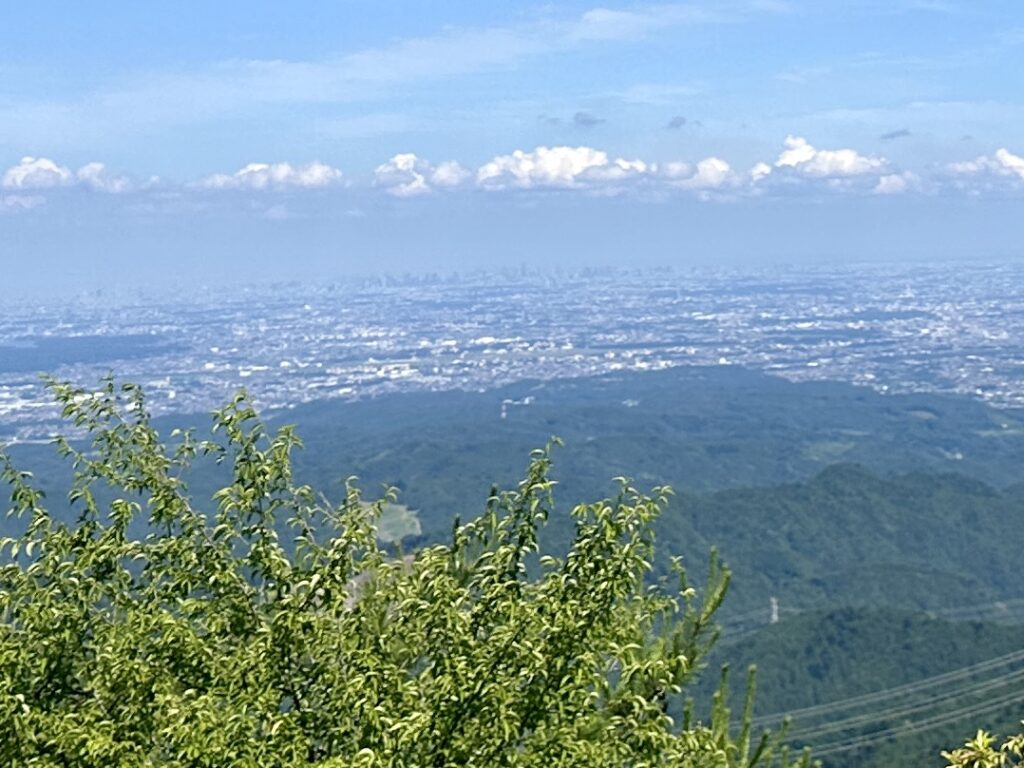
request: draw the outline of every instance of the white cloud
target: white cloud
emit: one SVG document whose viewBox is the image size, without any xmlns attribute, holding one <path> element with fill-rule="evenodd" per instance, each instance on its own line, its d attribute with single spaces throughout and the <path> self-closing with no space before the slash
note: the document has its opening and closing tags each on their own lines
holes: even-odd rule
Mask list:
<svg viewBox="0 0 1024 768">
<path fill-rule="evenodd" d="M 99 162 L 91 162 L 78 169 L 75 175 L 78 182 L 97 191 L 117 194 L 129 191 L 131 187 L 131 181 L 126 176 L 112 176 L 108 173 L 104 164 Z"/>
<path fill-rule="evenodd" d="M 905 192 L 911 184 L 917 181 L 916 175 L 908 172 L 882 175 L 873 189 L 873 193 L 883 195 L 899 194 Z"/>
<path fill-rule="evenodd" d="M 638 178 L 649 172 L 655 167 L 637 159 L 629 160 L 617 158 L 603 165 L 593 167 L 585 173 L 585 178 L 589 180 L 608 181 L 621 181 Z"/>
<path fill-rule="evenodd" d="M 437 187 L 450 188 L 459 186 L 472 175 L 455 161 L 446 161 L 436 166 L 412 153 L 399 153 L 377 167 L 374 172 L 374 185 L 385 188 L 388 193 L 398 197 L 411 197 L 427 194 Z"/>
<path fill-rule="evenodd" d="M 682 161 L 671 161 L 663 163 L 659 166 L 659 171 L 662 176 L 669 179 L 682 179 L 693 175 L 694 171 L 694 167 L 689 163 Z"/>
<path fill-rule="evenodd" d="M 317 188 L 324 187 L 340 182 L 343 173 L 338 169 L 319 162 L 312 162 L 302 166 L 293 166 L 288 163 L 250 163 L 233 174 L 215 174 L 202 179 L 197 185 L 203 188 L 220 190 L 241 189 L 258 190 L 292 188 Z"/>
<path fill-rule="evenodd" d="M 949 166 L 953 173 L 960 175 L 973 175 L 988 174 L 1024 180 L 1024 157 L 1013 154 L 1005 148 L 1001 148 L 991 155 L 978 157 L 974 160 L 954 163 Z"/>
<path fill-rule="evenodd" d="M 737 180 L 736 175 L 726 161 L 716 157 L 709 157 L 699 161 L 694 168 L 685 163 L 669 163 L 664 168 L 664 174 L 669 178 L 672 185 L 685 189 L 702 190 L 717 189 L 735 184 Z"/>
<path fill-rule="evenodd" d="M 472 176 L 471 172 L 464 168 L 458 163 L 454 161 L 446 161 L 441 163 L 432 170 L 430 178 L 432 185 L 440 187 L 455 187 L 465 182 Z"/>
<path fill-rule="evenodd" d="M 772 167 L 768 164 L 764 162 L 758 162 L 750 170 L 749 175 L 751 182 L 755 183 L 764 178 L 770 175 L 772 171 Z"/>
<path fill-rule="evenodd" d="M 35 158 L 27 155 L 17 164 L 7 169 L 0 180 L 0 186 L 9 189 L 44 189 L 65 186 L 73 183 L 74 179 L 69 169 L 56 163 L 48 158 Z"/>
<path fill-rule="evenodd" d="M 577 185 L 579 177 L 588 169 L 602 166 L 608 163 L 607 153 L 587 147 L 547 147 L 541 146 L 530 152 L 516 149 L 512 154 L 497 156 L 477 170 L 477 181 L 481 186 L 498 188 L 511 187 L 557 186 L 570 187 Z"/>
<path fill-rule="evenodd" d="M 863 155 L 853 149 L 818 149 L 802 137 L 789 135 L 774 163 L 760 162 L 740 173 L 721 157 L 711 156 L 695 162 L 672 161 L 664 162 L 619 157 L 590 146 L 542 146 L 495 156 L 473 172 L 452 159 L 435 164 L 412 153 L 398 153 L 375 168 L 372 185 L 396 197 L 414 197 L 447 189 L 474 187 L 485 190 L 570 189 L 593 195 L 636 194 L 644 199 L 665 199 L 667 195 L 686 192 L 703 199 L 732 199 L 773 194 L 874 194 L 879 196 L 959 190 L 978 195 L 986 190 L 1024 190 L 1024 158 L 1003 147 L 990 154 L 946 166 L 946 173 L 923 177 L 892 166 L 883 157 Z M 71 195 L 68 189 L 89 190 L 106 193 L 127 193 L 153 199 L 170 195 L 187 199 L 190 190 L 237 190 L 248 191 L 322 188 L 340 184 L 343 172 L 327 164 L 252 163 L 231 174 L 214 174 L 191 184 L 167 184 L 154 177 L 147 181 L 112 174 L 102 162 L 90 162 L 73 171 L 48 158 L 25 157 L 0 175 L 1 209 L 6 212 L 30 209 L 48 201 L 36 193 L 46 193 L 51 200 Z M 249 201 L 268 218 L 281 219 L 304 215 L 302 210 L 270 205 L 281 199 L 272 197 Z M 193 195 L 193 202 L 210 202 Z"/>
<path fill-rule="evenodd" d="M 785 148 L 776 161 L 775 167 L 781 169 L 790 169 L 802 175 L 819 178 L 859 176 L 878 172 L 886 168 L 886 160 L 879 158 L 862 155 L 852 149 L 818 150 L 801 137 L 789 136 L 784 140 Z"/>
<path fill-rule="evenodd" d="M 60 187 L 83 186 L 96 191 L 111 193 L 120 193 L 128 191 L 131 187 L 131 181 L 125 176 L 114 176 L 108 173 L 105 164 L 98 162 L 89 162 L 73 173 L 67 168 L 48 158 L 23 157 L 19 163 L 6 170 L 0 180 L 0 186 L 8 189 L 31 190 L 51 189 Z"/>
<path fill-rule="evenodd" d="M 606 152 L 585 146 L 571 147 L 565 146 L 549 147 L 539 146 L 532 151 L 516 150 L 510 154 L 497 156 L 479 168 L 476 175 L 478 186 L 491 189 L 549 187 L 572 188 L 584 186 L 588 183 L 618 181 L 637 177 L 648 172 L 649 166 L 641 160 L 609 159 Z"/>
<path fill-rule="evenodd" d="M 770 190 L 809 191 L 892 194 L 904 191 L 919 180 L 914 175 L 893 170 L 885 158 L 861 154 L 854 149 L 817 149 L 803 137 L 788 135 L 784 142 L 784 147 L 774 163 L 758 162 L 748 172 L 748 191 L 754 194 L 761 194 Z"/>
<path fill-rule="evenodd" d="M 1007 172 L 1015 174 L 1024 180 L 1024 158 L 1013 154 L 1004 148 L 997 150 L 994 156 L 997 163 Z"/>
<path fill-rule="evenodd" d="M 0 213 L 7 211 L 29 210 L 45 203 L 45 198 L 39 195 L 7 194 L 9 195 L 0 195 Z"/>
<path fill-rule="evenodd" d="M 428 193 L 432 190 L 427 183 L 426 175 L 429 171 L 427 164 L 412 153 L 401 153 L 394 156 L 376 168 L 374 172 L 375 184 L 385 188 L 389 193 L 398 197 L 412 197 Z"/>
</svg>

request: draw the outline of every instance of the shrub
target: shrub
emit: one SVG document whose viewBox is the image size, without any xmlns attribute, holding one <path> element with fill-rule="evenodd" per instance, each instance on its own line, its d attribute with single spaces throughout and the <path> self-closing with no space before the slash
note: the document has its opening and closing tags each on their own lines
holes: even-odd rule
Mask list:
<svg viewBox="0 0 1024 768">
<path fill-rule="evenodd" d="M 14 514 L 24 520 L 24 535 L 0 541 L 0 762 L 6 765 L 71 766 L 717 766 L 790 765 L 785 749 L 768 734 L 752 740 L 749 726 L 752 686 L 741 725 L 732 728 L 721 691 L 705 724 L 682 702 L 684 689 L 714 638 L 713 615 L 725 593 L 729 574 L 714 558 L 707 587 L 698 596 L 679 565 L 676 584 L 647 584 L 654 543 L 650 525 L 665 504 L 668 488 L 642 495 L 623 480 L 618 497 L 574 507 L 575 537 L 563 556 L 539 555 L 536 536 L 551 508 L 550 451 L 536 451 L 516 489 L 490 495 L 481 518 L 454 526 L 450 542 L 404 554 L 377 542 L 374 525 L 384 500 L 368 505 L 350 479 L 343 502 L 333 505 L 293 479 L 290 453 L 301 444 L 291 427 L 269 433 L 244 393 L 214 414 L 211 439 L 176 430 L 166 446 L 151 422 L 141 389 L 110 380 L 95 392 L 52 381 L 49 385 L 66 418 L 92 442 L 54 441 L 75 471 L 69 498 L 78 520 L 69 525 L 47 511 L 31 476 L 1 458 Z M 209 513 L 191 498 L 186 483 L 193 460 L 207 454 L 231 470 Z"/>
</svg>

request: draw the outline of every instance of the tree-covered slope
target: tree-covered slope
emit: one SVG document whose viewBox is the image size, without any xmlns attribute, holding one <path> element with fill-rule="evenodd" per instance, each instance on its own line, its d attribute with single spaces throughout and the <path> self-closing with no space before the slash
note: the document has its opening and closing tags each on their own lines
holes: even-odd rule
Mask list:
<svg viewBox="0 0 1024 768">
<path fill-rule="evenodd" d="M 1024 419 L 965 398 L 924 395 L 882 395 L 868 388 L 825 382 L 794 384 L 775 377 L 726 366 L 711 368 L 685 367 L 662 371 L 543 382 L 524 382 L 488 392 L 409 393 L 356 403 L 325 401 L 300 406 L 277 417 L 299 424 L 309 449 L 300 457 L 300 467 L 316 478 L 337 479 L 353 471 L 369 484 L 390 483 L 405 489 L 405 501 L 421 511 L 426 530 L 447 528 L 451 516 L 466 504 L 445 484 L 449 471 L 482 489 L 513 472 L 523 454 L 557 434 L 567 446 L 558 477 L 570 492 L 607 490 L 609 473 L 631 476 L 643 484 L 671 483 L 678 491 L 704 491 L 743 486 L 759 486 L 805 479 L 838 462 L 858 463 L 878 472 L 955 471 L 1001 487 L 1019 481 L 1024 458 Z"/>
<path fill-rule="evenodd" d="M 342 478 L 354 474 L 371 494 L 385 485 L 396 485 L 401 503 L 415 512 L 421 534 L 405 542 L 409 547 L 447 537 L 454 517 L 474 517 L 493 484 L 514 476 L 524 456 L 556 433 L 566 442 L 553 470 L 564 498 L 597 497 L 613 491 L 609 476 L 632 476 L 640 488 L 669 483 L 679 492 L 658 525 L 665 552 L 684 553 L 697 565 L 711 546 L 718 546 L 736 574 L 730 608 L 735 614 L 768 609 L 769 596 L 779 597 L 783 610 L 873 604 L 910 608 L 945 608 L 1017 597 L 1024 591 L 1014 577 L 1015 547 L 1024 532 L 1024 486 L 997 491 L 1020 477 L 1024 448 L 1016 418 L 967 399 L 919 395 L 882 396 L 869 389 L 826 383 L 797 384 L 731 367 L 697 368 L 516 385 L 494 391 L 403 394 L 360 403 L 317 402 L 275 415 L 275 422 L 295 421 L 307 447 L 297 455 L 297 475 L 329 495 L 340 495 Z M 16 446 L 19 462 L 35 470 L 52 499 L 61 495 L 62 469 L 47 446 Z M 556 507 L 545 541 L 556 550 L 572 535 L 567 510 Z M 197 470 L 191 488 L 196 497 L 208 496 L 225 478 L 210 464 Z M 181 418 L 161 419 L 164 428 L 181 424 Z M 205 427 L 206 417 L 192 417 L 192 421 Z"/>
<path fill-rule="evenodd" d="M 1024 495 L 1016 488 L 1001 492 L 963 475 L 915 473 L 883 478 L 857 465 L 834 465 L 806 482 L 680 497 L 662 523 L 662 538 L 668 550 L 686 549 L 690 540 L 718 547 L 736 571 L 733 598 L 736 608 L 752 609 L 762 606 L 767 617 L 769 596 L 777 596 L 783 609 L 861 605 L 881 605 L 919 609 L 945 609 L 1024 596 L 1019 566 L 1019 543 L 1024 541 Z"/>
<path fill-rule="evenodd" d="M 788 618 L 717 650 L 716 661 L 728 661 L 736 671 L 756 663 L 758 670 L 757 721 L 764 725 L 778 725 L 783 713 L 792 713 L 790 732 L 793 743 L 812 742 L 826 765 L 836 768 L 941 768 L 944 764 L 939 752 L 956 744 L 980 726 L 1005 733 L 1020 721 L 1024 704 L 1024 642 L 1021 627 L 977 622 L 952 622 L 895 610 L 846 609 L 837 611 L 812 612 Z"/>
</svg>

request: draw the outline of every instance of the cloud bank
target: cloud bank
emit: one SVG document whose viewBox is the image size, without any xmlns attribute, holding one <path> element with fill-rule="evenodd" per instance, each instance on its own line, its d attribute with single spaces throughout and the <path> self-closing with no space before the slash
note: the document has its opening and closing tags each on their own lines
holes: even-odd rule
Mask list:
<svg viewBox="0 0 1024 768">
<path fill-rule="evenodd" d="M 476 174 L 476 183 L 481 188 L 495 190 L 509 189 L 554 188 L 568 189 L 590 187 L 603 182 L 620 182 L 625 179 L 645 175 L 650 168 L 642 161 L 619 158 L 611 159 L 606 152 L 587 146 L 560 146 L 552 147 L 540 146 L 531 151 L 515 150 L 510 154 L 497 156 L 480 167 Z"/>
<path fill-rule="evenodd" d="M 437 189 L 453 188 L 460 186 L 473 175 L 455 161 L 445 161 L 436 166 L 412 153 L 402 153 L 393 156 L 374 170 L 374 184 L 396 197 L 414 197 L 431 193 Z"/>
<path fill-rule="evenodd" d="M 311 189 L 325 187 L 338 182 L 342 179 L 342 172 L 336 168 L 316 161 L 300 166 L 293 166 L 287 162 L 275 163 L 258 162 L 249 164 L 232 174 L 214 174 L 199 181 L 198 186 L 205 189 L 218 190 L 259 190 L 293 188 Z"/>
<path fill-rule="evenodd" d="M 102 162 L 89 162 L 73 173 L 70 169 L 48 158 L 25 156 L 16 164 L 8 168 L 0 178 L 0 188 L 11 190 L 29 190 L 33 191 L 48 190 L 64 187 L 83 186 L 96 191 L 117 194 L 129 191 L 134 186 L 128 177 L 112 175 Z"/>
<path fill-rule="evenodd" d="M 878 172 L 886 167 L 886 160 L 862 155 L 852 149 L 826 150 L 818 150 L 802 137 L 788 136 L 784 142 L 785 148 L 774 164 L 775 169 L 791 170 L 801 175 L 814 178 L 842 177 L 859 176 Z"/>
<path fill-rule="evenodd" d="M 1005 148 L 1000 148 L 991 155 L 977 157 L 973 160 L 950 164 L 950 171 L 959 176 L 984 176 L 1005 178 L 1016 181 L 1024 181 L 1024 157 L 1014 154 Z"/>
<path fill-rule="evenodd" d="M 383 193 L 396 198 L 414 198 L 457 190 L 493 194 L 522 195 L 538 191 L 600 195 L 635 194 L 661 200 L 672 194 L 692 194 L 701 199 L 737 200 L 770 196 L 857 194 L 891 196 L 917 192 L 982 194 L 989 192 L 1024 190 L 1024 158 L 1006 148 L 929 171 L 926 175 L 898 167 L 888 159 L 849 148 L 819 148 L 802 136 L 788 135 L 775 159 L 757 162 L 747 170 L 738 169 L 717 154 L 702 159 L 655 161 L 615 155 L 593 146 L 540 146 L 498 154 L 474 168 L 451 159 L 435 163 L 412 152 L 398 153 L 374 167 L 369 177 L 344 175 L 340 169 L 317 160 L 303 164 L 252 162 L 232 173 L 216 173 L 191 181 L 172 183 L 153 178 L 143 182 L 111 172 L 101 161 L 89 162 L 75 170 L 48 157 L 25 156 L 0 173 L 0 208 L 7 213 L 38 209 L 49 197 L 91 193 L 132 198 L 139 195 L 187 200 L 189 194 L 246 193 L 264 196 L 260 209 L 277 212 L 269 217 L 284 220 L 293 217 L 274 195 L 298 195 L 305 191 L 338 188 L 353 196 Z"/>
<path fill-rule="evenodd" d="M 74 176 L 67 167 L 59 165 L 50 159 L 25 156 L 15 165 L 7 169 L 0 180 L 0 186 L 6 189 L 31 190 L 46 189 L 74 184 Z"/>
</svg>

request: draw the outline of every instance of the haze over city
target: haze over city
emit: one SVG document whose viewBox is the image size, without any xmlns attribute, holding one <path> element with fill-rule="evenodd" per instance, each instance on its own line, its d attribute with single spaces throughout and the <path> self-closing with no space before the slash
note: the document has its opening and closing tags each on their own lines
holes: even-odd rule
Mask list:
<svg viewBox="0 0 1024 768">
<path fill-rule="evenodd" d="M 154 9 L 113 2 L 89 7 L 48 2 L 5 5 L 0 17 L 0 255 L 7 278 L 34 292 L 160 281 L 202 282 L 396 271 L 466 270 L 507 266 L 676 265 L 984 260 L 1016 257 L 1013 245 L 1024 235 L 1024 96 L 1018 72 L 1024 62 L 1024 28 L 1015 2 L 821 2 L 739 0 L 713 3 L 517 4 L 367 2 L 227 5 L 187 2 Z"/>
</svg>

